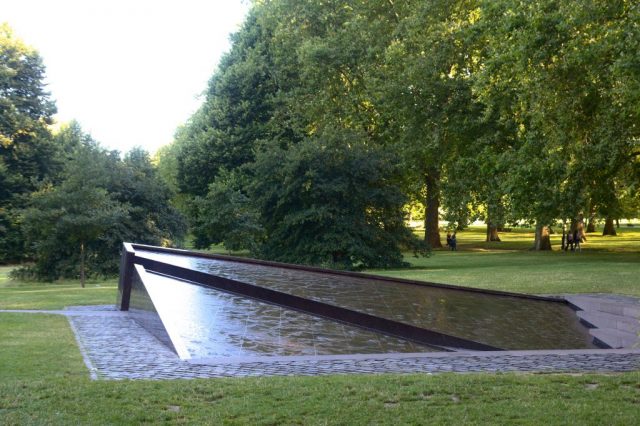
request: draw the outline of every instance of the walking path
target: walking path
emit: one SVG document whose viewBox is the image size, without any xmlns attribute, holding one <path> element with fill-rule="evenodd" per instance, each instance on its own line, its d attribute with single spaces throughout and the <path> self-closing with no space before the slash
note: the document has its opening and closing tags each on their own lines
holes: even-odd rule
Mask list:
<svg viewBox="0 0 640 426">
<path fill-rule="evenodd" d="M 183 360 L 140 326 L 125 312 L 117 311 L 114 306 L 93 306 L 44 311 L 6 310 L 1 312 L 44 313 L 66 315 L 75 334 L 86 364 L 93 379 L 163 379 L 264 376 L 348 374 L 411 373 L 474 372 L 619 372 L 640 370 L 640 348 L 597 350 L 510 351 L 490 352 L 468 352 L 319 356 L 240 358 L 195 359 Z M 603 302 L 602 306 L 610 310 L 615 300 L 597 296 L 584 296 L 588 299 L 574 300 L 570 303 L 592 303 Z M 620 323 L 620 327 L 635 326 L 626 319 L 612 318 L 612 313 L 603 311 L 600 320 L 606 320 L 612 325 Z M 637 301 L 631 298 L 632 309 Z"/>
</svg>

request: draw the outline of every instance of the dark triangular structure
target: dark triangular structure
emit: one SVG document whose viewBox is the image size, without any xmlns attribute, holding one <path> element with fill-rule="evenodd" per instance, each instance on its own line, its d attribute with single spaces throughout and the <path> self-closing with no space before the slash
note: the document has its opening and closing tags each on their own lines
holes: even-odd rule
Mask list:
<svg viewBox="0 0 640 426">
<path fill-rule="evenodd" d="M 523 332 L 535 334 L 548 345 L 566 345 L 561 349 L 594 347 L 588 340 L 588 335 L 564 300 L 560 299 L 457 287 L 285 264 L 125 243 L 122 257 L 118 304 L 121 310 L 130 310 L 136 320 L 183 358 L 189 358 L 189 351 L 181 341 L 175 318 L 169 315 L 172 303 L 161 303 L 162 293 L 159 280 L 168 288 L 180 289 L 180 283 L 196 284 L 213 290 L 213 297 L 221 298 L 220 292 L 245 300 L 282 308 L 284 313 L 294 311 L 316 319 L 344 324 L 356 340 L 365 338 L 355 335 L 352 328 L 365 330 L 369 340 L 398 339 L 416 344 L 419 350 L 475 350 L 530 349 L 526 347 L 504 347 L 498 335 L 511 329 L 523 327 Z M 537 332 L 542 327 L 570 337 L 565 341 Z M 394 298 L 408 297 L 406 303 L 397 309 L 388 306 Z M 457 322 L 462 325 L 460 334 L 441 331 Z M 430 292 L 428 297 L 429 307 L 416 302 L 421 297 L 426 300 L 425 292 Z M 245 337 L 239 344 L 250 347 L 254 342 Z M 477 300 L 487 304 L 488 308 L 476 310 Z M 550 321 L 557 321 L 549 326 L 543 321 L 551 315 Z M 280 341 L 286 336 L 275 333 Z M 520 324 L 513 324 L 512 318 L 517 318 Z M 416 300 L 410 298 L 415 292 Z M 408 312 L 397 312 L 403 308 Z M 380 337 L 371 338 L 372 333 Z"/>
</svg>

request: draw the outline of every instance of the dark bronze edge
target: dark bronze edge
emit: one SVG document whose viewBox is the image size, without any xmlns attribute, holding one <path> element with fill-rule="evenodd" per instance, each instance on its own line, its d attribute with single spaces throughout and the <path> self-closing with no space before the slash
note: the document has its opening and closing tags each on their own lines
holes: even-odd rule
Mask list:
<svg viewBox="0 0 640 426">
<path fill-rule="evenodd" d="M 133 244 L 125 242 L 122 247 L 122 251 L 120 265 L 120 273 L 118 285 L 118 297 L 116 305 L 120 311 L 128 311 L 129 307 L 134 267 L 135 251 L 133 247 Z"/>
</svg>

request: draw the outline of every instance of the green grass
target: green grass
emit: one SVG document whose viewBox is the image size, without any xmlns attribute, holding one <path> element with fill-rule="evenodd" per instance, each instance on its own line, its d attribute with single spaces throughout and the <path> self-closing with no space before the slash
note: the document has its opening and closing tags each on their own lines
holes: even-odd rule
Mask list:
<svg viewBox="0 0 640 426">
<path fill-rule="evenodd" d="M 506 375 L 376 376 L 304 378 L 227 379 L 162 382 L 87 383 L 73 380 L 73 388 L 58 380 L 25 387 L 0 386 L 13 394 L 6 401 L 5 424 L 236 424 L 241 425 L 312 424 L 341 424 L 345 425 L 394 424 L 612 424 L 627 425 L 636 424 L 639 394 L 637 386 L 639 374 L 628 374 L 624 376 L 522 376 Z"/>
<path fill-rule="evenodd" d="M 85 288 L 81 288 L 78 280 L 66 280 L 53 283 L 29 282 L 14 281 L 9 276 L 12 266 L 0 266 L 0 309 L 61 309 L 66 306 L 81 305 L 114 304 L 116 299 L 117 279 L 101 280 L 92 280 L 88 281 Z"/>
<path fill-rule="evenodd" d="M 619 237 L 604 237 L 598 234 L 589 234 L 581 252 L 564 252 L 560 250 L 560 235 L 552 235 L 554 250 L 550 252 L 535 252 L 528 250 L 533 240 L 533 233 L 529 230 L 516 230 L 501 234 L 502 242 L 484 243 L 484 229 L 473 227 L 466 231 L 458 233 L 458 251 L 435 250 L 429 258 L 417 258 L 407 255 L 406 260 L 412 264 L 410 268 L 391 270 L 370 270 L 371 273 L 409 279 L 508 291 L 536 294 L 594 293 L 614 293 L 640 296 L 640 230 L 636 228 L 621 228 Z"/>
<path fill-rule="evenodd" d="M 640 414 L 640 372 L 606 375 L 500 374 L 375 375 L 155 381 L 90 381 L 67 320 L 60 316 L 0 313 L 0 424 L 159 424 L 438 424 L 637 424 Z M 591 234 L 581 253 L 536 253 L 527 251 L 533 237 L 529 231 L 519 229 L 502 235 L 503 243 L 484 243 L 482 229 L 473 228 L 458 234 L 459 252 L 437 251 L 430 258 L 412 259 L 410 269 L 370 272 L 423 280 L 530 293 L 557 294 L 577 292 L 611 292 L 640 295 L 640 229 L 625 228 L 619 237 L 601 237 Z M 83 290 L 75 280 L 51 284 L 16 282 L 8 278 L 10 267 L 0 267 L 0 309 L 58 309 L 65 306 L 115 303 L 116 280 L 93 281 Z M 554 236 L 554 244 L 559 247 L 558 236 Z"/>
<path fill-rule="evenodd" d="M 472 226 L 467 229 L 457 233 L 458 251 L 501 251 L 510 250 L 529 251 L 533 244 L 534 238 L 534 233 L 532 229 L 524 228 L 514 228 L 507 232 L 500 232 L 501 242 L 485 242 L 486 226 Z M 597 232 L 586 234 L 587 241 L 582 244 L 582 252 L 601 252 L 618 253 L 622 252 L 635 253 L 640 253 L 640 227 L 622 227 L 617 229 L 618 236 L 602 236 L 602 229 L 598 229 Z M 561 249 L 561 228 L 556 228 L 551 237 L 553 251 L 559 253 Z M 445 236 L 443 233 L 442 237 L 444 245 Z"/>
<path fill-rule="evenodd" d="M 593 293 L 616 293 L 640 296 L 640 256 L 635 253 L 618 253 L 596 252 L 569 253 L 543 252 L 538 253 L 520 252 L 502 252 L 492 251 L 482 252 L 462 251 L 454 252 L 438 251 L 428 258 L 407 258 L 413 265 L 408 269 L 367 271 L 376 274 L 410 279 L 498 290 L 538 294 Z"/>
<path fill-rule="evenodd" d="M 375 375 L 154 381 L 90 381 L 65 320 L 56 316 L 0 313 L 0 423 L 9 425 L 42 424 L 258 424 L 428 424 L 511 423 L 536 424 L 636 424 L 640 407 L 640 372 L 606 375 L 458 374 L 424 375 Z"/>
<path fill-rule="evenodd" d="M 62 378 L 67 379 L 71 377 L 84 378 L 87 374 L 82 358 L 76 347 L 75 339 L 66 318 L 59 315 L 53 315 L 18 313 L 1 313 L 0 321 L 0 382 L 30 380 L 45 378 L 51 379 Z"/>
</svg>

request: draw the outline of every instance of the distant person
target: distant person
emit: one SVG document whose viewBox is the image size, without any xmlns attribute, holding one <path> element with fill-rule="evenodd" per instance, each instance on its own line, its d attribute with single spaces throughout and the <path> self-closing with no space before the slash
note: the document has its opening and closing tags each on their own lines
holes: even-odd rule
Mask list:
<svg viewBox="0 0 640 426">
<path fill-rule="evenodd" d="M 574 246 L 573 235 L 570 230 L 570 232 L 567 235 L 567 239 L 565 247 L 565 251 L 567 251 L 569 248 L 572 252 L 574 250 Z"/>
<path fill-rule="evenodd" d="M 451 232 L 448 232 L 446 238 L 446 246 L 450 248 L 451 248 Z"/>
<path fill-rule="evenodd" d="M 573 234 L 573 241 L 574 249 L 573 247 L 572 251 L 581 251 L 581 245 L 580 247 L 581 239 L 580 233 L 577 228 Z"/>
<path fill-rule="evenodd" d="M 579 232 L 579 237 L 580 243 L 588 241 L 586 236 L 584 220 L 583 219 L 579 219 L 581 220 L 577 223 L 577 228 L 576 228 Z"/>
<path fill-rule="evenodd" d="M 457 251 L 457 242 L 456 233 L 454 232 L 450 239 L 450 243 L 449 241 L 451 251 Z"/>
</svg>

